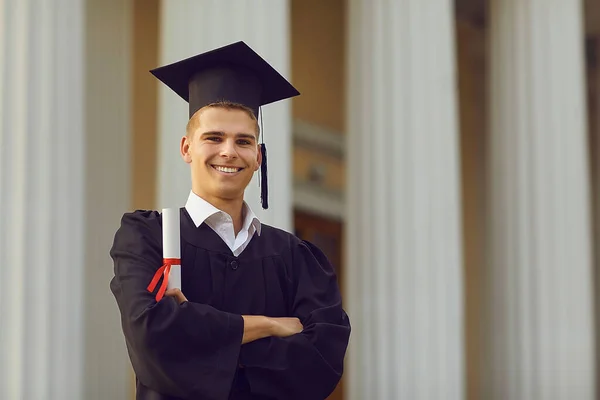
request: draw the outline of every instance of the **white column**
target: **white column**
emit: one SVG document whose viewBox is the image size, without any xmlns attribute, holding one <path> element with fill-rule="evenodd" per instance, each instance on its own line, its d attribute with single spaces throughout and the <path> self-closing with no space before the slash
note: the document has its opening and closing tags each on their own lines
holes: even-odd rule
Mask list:
<svg viewBox="0 0 600 400">
<path fill-rule="evenodd" d="M 161 39 L 160 66 L 224 45 L 243 40 L 284 76 L 289 79 L 290 66 L 289 9 L 288 1 L 254 0 L 188 0 L 166 1 L 161 2 Z M 291 101 L 287 100 L 262 107 L 264 117 L 263 133 L 268 152 L 269 210 L 263 211 L 260 205 L 260 190 L 258 184 L 258 171 L 248 187 L 245 198 L 261 221 L 288 230 L 292 229 L 291 172 Z M 189 167 L 179 156 L 179 139 L 184 136 L 188 115 L 187 103 L 162 84 L 159 93 L 159 167 L 158 208 L 183 206 L 191 187 Z"/>
<path fill-rule="evenodd" d="M 348 151 L 348 180 L 346 301 L 353 328 L 349 354 L 347 383 L 349 399 L 464 399 L 463 297 L 459 167 L 453 5 L 451 1 L 422 1 L 350 0 L 349 4 Z"/>
<path fill-rule="evenodd" d="M 582 1 L 496 0 L 491 2 L 490 41 L 491 60 L 489 167 L 489 241 L 487 293 L 488 297 L 486 342 L 488 367 L 482 397 L 488 399 L 595 399 L 595 383 L 591 257 L 591 225 L 584 75 Z"/>
<path fill-rule="evenodd" d="M 82 399 L 83 338 L 85 215 L 84 189 L 85 185 L 84 84 L 83 70 L 84 4 L 79 0 L 51 1 L 3 1 L 0 5 L 0 89 L 0 325 L 0 399 Z"/>
<path fill-rule="evenodd" d="M 129 119 L 128 6 L 119 0 L 93 0 L 85 2 L 74 0 L 8 0 L 0 4 L 0 79 L 0 274 L 0 399 L 125 399 L 131 392 L 132 380 L 117 307 L 108 287 L 113 265 L 108 254 L 120 217 L 129 207 Z"/>
</svg>

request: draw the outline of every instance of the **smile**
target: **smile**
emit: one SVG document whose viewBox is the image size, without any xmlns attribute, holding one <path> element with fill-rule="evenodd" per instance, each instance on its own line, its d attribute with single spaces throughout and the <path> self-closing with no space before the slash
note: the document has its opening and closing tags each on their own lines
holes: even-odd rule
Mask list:
<svg viewBox="0 0 600 400">
<path fill-rule="evenodd" d="M 236 173 L 242 170 L 244 168 L 232 167 L 228 167 L 212 165 L 213 168 L 220 172 L 227 173 L 231 174 Z"/>
</svg>

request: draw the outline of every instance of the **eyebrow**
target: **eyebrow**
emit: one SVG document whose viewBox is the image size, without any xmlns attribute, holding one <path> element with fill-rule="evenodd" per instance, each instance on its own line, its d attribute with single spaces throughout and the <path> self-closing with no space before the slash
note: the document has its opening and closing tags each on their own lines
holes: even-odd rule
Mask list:
<svg viewBox="0 0 600 400">
<path fill-rule="evenodd" d="M 204 132 L 200 135 L 201 137 L 210 136 L 218 136 L 223 137 L 227 135 L 224 132 L 220 131 L 207 131 L 209 132 Z M 241 138 L 256 140 L 256 136 L 254 134 L 246 133 L 238 133 L 234 136 L 238 139 Z"/>
</svg>

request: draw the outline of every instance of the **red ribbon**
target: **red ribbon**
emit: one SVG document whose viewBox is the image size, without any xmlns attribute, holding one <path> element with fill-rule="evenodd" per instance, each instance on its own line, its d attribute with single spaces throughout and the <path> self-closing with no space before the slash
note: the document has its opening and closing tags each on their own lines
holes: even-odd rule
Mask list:
<svg viewBox="0 0 600 400">
<path fill-rule="evenodd" d="M 156 295 L 156 302 L 160 301 L 164 295 L 168 285 L 169 276 L 172 265 L 181 265 L 181 260 L 178 258 L 166 258 L 162 260 L 164 264 L 157 270 L 152 280 L 146 289 L 150 292 L 153 292 L 157 285 L 162 275 L 163 276 L 163 280 L 161 285 Z"/>
</svg>

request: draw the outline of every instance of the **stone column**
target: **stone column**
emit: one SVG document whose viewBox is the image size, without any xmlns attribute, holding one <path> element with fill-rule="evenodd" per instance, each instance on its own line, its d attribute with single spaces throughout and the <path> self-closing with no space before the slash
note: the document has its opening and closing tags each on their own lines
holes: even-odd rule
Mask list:
<svg viewBox="0 0 600 400">
<path fill-rule="evenodd" d="M 131 379 L 128 373 L 128 361 L 117 308 L 108 287 L 113 268 L 108 252 L 121 215 L 128 209 L 128 158 L 128 33 L 127 6 L 117 0 L 48 0 L 0 1 L 0 127 L 0 399 L 88 399 L 125 398 L 130 391 Z"/>
<path fill-rule="evenodd" d="M 161 2 L 161 13 L 160 66 L 224 45 L 243 40 L 289 80 L 290 60 L 289 4 L 287 0 L 278 1 L 264 0 L 180 0 Z M 245 198 L 261 221 L 288 230 L 292 229 L 291 120 L 291 101 L 287 100 L 262 107 L 264 119 L 263 132 L 268 151 L 269 179 L 269 210 L 263 211 L 260 205 L 259 171 L 247 188 Z M 187 104 L 162 84 L 159 93 L 159 121 L 158 208 L 184 206 L 191 187 L 189 167 L 179 156 L 179 140 L 184 135 L 188 116 Z"/>
<path fill-rule="evenodd" d="M 496 0 L 491 2 L 490 17 L 490 135 L 488 151 L 488 217 L 489 237 L 487 299 L 487 368 L 482 399 L 593 399 L 595 394 L 593 325 L 591 223 L 584 76 L 582 1 Z"/>
<path fill-rule="evenodd" d="M 85 164 L 83 58 L 84 9 L 82 0 L 41 2 L 23 1 L 1 2 L 0 11 L 0 53 L 4 56 L 0 61 L 0 240 L 0 392 L 0 399 L 55 399 L 82 398 L 83 356 L 83 297 L 85 230 L 84 168 Z M 54 10 L 62 2 L 61 13 Z"/>
<path fill-rule="evenodd" d="M 449 1 L 424 1 L 349 0 L 348 91 L 348 179 L 346 301 L 353 327 L 346 382 L 350 399 L 464 399 L 463 291 L 459 161 L 453 3 Z"/>
</svg>

